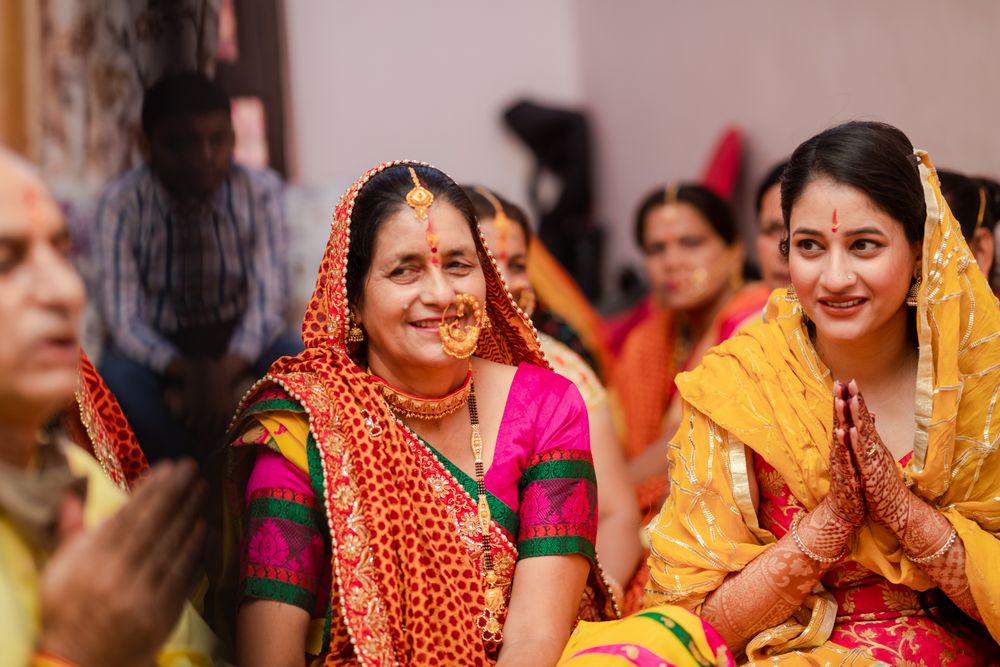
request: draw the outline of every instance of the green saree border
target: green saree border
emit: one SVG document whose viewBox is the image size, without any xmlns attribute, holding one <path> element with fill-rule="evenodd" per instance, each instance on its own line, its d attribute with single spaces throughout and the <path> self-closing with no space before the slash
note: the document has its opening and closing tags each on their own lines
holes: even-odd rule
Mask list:
<svg viewBox="0 0 1000 667">
<path fill-rule="evenodd" d="M 520 483 L 521 489 L 533 482 L 550 479 L 578 479 L 590 481 L 596 483 L 596 476 L 592 460 L 550 460 L 538 463 L 526 469 Z"/>
<path fill-rule="evenodd" d="M 596 558 L 596 552 L 594 544 L 587 538 L 575 535 L 563 535 L 561 536 L 549 536 L 526 539 L 518 543 L 518 560 L 534 557 L 557 555 L 582 555 L 586 557 L 593 563 Z"/>
<path fill-rule="evenodd" d="M 434 456 L 459 483 L 474 503 L 478 501 L 478 492 L 476 480 L 449 460 L 428 442 L 411 430 L 413 434 L 422 445 L 428 449 Z M 487 501 L 492 517 L 513 539 L 517 538 L 520 522 L 518 514 L 488 490 L 486 490 Z"/>
<path fill-rule="evenodd" d="M 299 607 L 305 610 L 311 615 L 315 608 L 316 596 L 306 589 L 291 583 L 270 579 L 265 579 L 249 576 L 244 579 L 241 589 L 242 596 L 268 600 L 278 601 Z"/>
</svg>

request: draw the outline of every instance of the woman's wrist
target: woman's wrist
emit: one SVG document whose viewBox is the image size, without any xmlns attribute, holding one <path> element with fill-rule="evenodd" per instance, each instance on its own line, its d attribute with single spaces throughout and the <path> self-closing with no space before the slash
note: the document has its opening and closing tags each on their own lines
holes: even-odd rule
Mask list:
<svg viewBox="0 0 1000 667">
<path fill-rule="evenodd" d="M 911 493 L 908 520 L 897 535 L 904 553 L 913 561 L 919 564 L 929 562 L 944 554 L 954 543 L 957 538 L 957 533 L 952 525 L 942 513 Z"/>
<path fill-rule="evenodd" d="M 856 530 L 856 526 L 846 521 L 833 511 L 826 498 L 811 511 L 800 514 L 792 524 L 792 535 L 798 548 L 813 560 L 823 564 L 832 564 L 840 561 L 848 554 L 850 537 Z"/>
</svg>

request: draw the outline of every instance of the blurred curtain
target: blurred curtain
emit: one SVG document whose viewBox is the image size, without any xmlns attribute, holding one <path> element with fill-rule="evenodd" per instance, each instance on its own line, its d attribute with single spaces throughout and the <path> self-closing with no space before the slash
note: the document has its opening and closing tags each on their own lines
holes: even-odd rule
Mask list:
<svg viewBox="0 0 1000 667">
<path fill-rule="evenodd" d="M 34 5 L 24 27 L 28 50 L 27 60 L 38 62 L 36 67 L 27 66 L 29 86 L 36 89 L 33 102 L 38 110 L 38 138 L 32 154 L 55 191 L 68 195 L 92 193 L 117 174 L 133 165 L 139 159 L 139 122 L 143 90 L 166 72 L 196 69 L 212 74 L 218 33 L 218 0 L 20 0 L 24 6 Z"/>
<path fill-rule="evenodd" d="M 26 156 L 30 154 L 29 126 L 28 121 L 27 56 L 29 52 L 25 28 L 28 22 L 28 14 L 33 8 L 32 0 L 0 0 L 0 143 Z"/>
</svg>

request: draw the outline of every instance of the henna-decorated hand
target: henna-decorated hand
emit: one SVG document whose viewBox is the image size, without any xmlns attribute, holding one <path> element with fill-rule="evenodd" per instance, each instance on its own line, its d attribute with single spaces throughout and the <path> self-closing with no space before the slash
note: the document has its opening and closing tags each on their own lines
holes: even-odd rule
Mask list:
<svg viewBox="0 0 1000 667">
<path fill-rule="evenodd" d="M 853 380 L 847 386 L 850 399 L 846 405 L 846 416 L 852 425 L 849 431 L 849 443 L 860 474 L 865 499 L 871 517 L 898 536 L 902 536 L 908 522 L 912 495 L 899 475 L 896 462 L 885 446 L 875 427 L 875 415 L 869 412 L 856 384 Z"/>
<path fill-rule="evenodd" d="M 867 511 L 861 477 L 854 463 L 847 439 L 851 425 L 846 400 L 848 393 L 846 386 L 838 382 L 835 385 L 834 435 L 830 458 L 830 490 L 827 496 L 831 511 L 846 524 L 854 528 L 860 527 L 864 522 Z"/>
</svg>

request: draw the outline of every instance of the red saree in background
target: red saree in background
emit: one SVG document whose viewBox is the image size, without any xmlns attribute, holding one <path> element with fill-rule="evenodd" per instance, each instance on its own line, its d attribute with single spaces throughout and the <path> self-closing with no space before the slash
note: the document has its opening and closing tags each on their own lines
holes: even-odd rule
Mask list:
<svg viewBox="0 0 1000 667">
<path fill-rule="evenodd" d="M 61 424 L 66 433 L 76 444 L 92 454 L 106 474 L 119 488 L 129 491 L 135 483 L 150 467 L 116 399 L 105 384 L 85 352 L 81 348 L 79 377 L 74 402 L 64 413 Z"/>
</svg>

